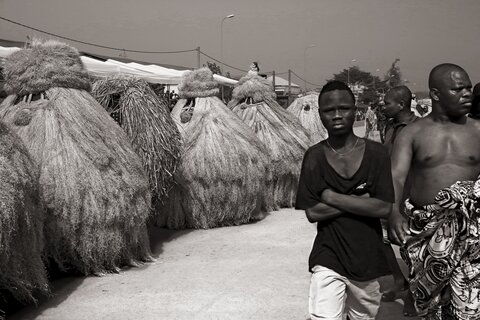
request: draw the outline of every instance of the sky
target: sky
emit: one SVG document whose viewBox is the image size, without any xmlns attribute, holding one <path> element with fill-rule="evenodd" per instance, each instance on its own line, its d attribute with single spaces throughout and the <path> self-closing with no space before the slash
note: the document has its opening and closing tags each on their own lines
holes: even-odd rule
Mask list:
<svg viewBox="0 0 480 320">
<path fill-rule="evenodd" d="M 174 0 L 140 0 L 130 1 L 108 0 L 44 0 L 40 1 L 14 0 L 0 0 L 0 17 L 65 37 L 111 47 L 147 51 L 171 51 L 192 50 L 198 47 L 206 54 L 236 68 L 247 70 L 252 61 L 258 61 L 261 73 L 273 71 L 286 79 L 288 69 L 293 70 L 292 81 L 303 87 L 305 80 L 320 87 L 335 73 L 354 65 L 382 78 L 396 57 L 406 85 L 415 92 L 428 90 L 428 74 L 435 65 L 445 62 L 457 63 L 468 72 L 473 83 L 480 81 L 480 42 L 476 37 L 480 30 L 480 1 L 476 0 Z M 126 52 L 126 57 L 148 62 L 197 67 L 197 52 L 169 54 L 143 54 Z M 51 37 L 46 35 L 0 19 L 0 39 L 26 41 L 27 36 Z M 64 41 L 83 51 L 116 57 L 124 52 L 72 42 Z M 223 65 L 223 71 L 240 76 L 244 73 Z M 201 64 L 212 60 L 202 55 Z M 233 18 L 223 20 L 228 14 L 235 14 Z M 316 87 L 307 83 L 308 88 Z"/>
</svg>

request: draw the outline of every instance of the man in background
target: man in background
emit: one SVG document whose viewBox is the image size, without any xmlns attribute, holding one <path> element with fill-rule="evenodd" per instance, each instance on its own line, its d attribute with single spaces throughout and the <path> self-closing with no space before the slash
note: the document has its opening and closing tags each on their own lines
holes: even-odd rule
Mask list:
<svg viewBox="0 0 480 320">
<path fill-rule="evenodd" d="M 420 119 L 411 110 L 412 93 L 407 86 L 399 86 L 393 88 L 388 91 L 384 98 L 384 103 L 381 109 L 382 112 L 387 119 L 385 130 L 384 144 L 388 149 L 390 155 L 391 155 L 394 143 L 396 138 L 404 127 Z M 391 302 L 398 298 L 400 292 L 407 290 L 407 295 L 404 303 L 403 314 L 406 316 L 416 316 L 416 311 L 414 305 L 413 298 L 408 288 L 408 282 L 401 270 L 390 242 L 388 238 L 387 221 L 382 220 L 382 225 L 383 229 L 385 254 L 391 270 L 394 281 L 393 287 L 382 294 L 382 301 Z M 409 183 L 408 181 L 404 187 L 402 202 L 408 197 Z"/>
</svg>

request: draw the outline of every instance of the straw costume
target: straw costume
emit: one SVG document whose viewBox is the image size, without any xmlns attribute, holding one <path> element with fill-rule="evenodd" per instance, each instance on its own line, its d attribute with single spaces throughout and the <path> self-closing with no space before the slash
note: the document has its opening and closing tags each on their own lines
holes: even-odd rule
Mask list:
<svg viewBox="0 0 480 320">
<path fill-rule="evenodd" d="M 0 305 L 4 304 L 5 292 L 9 292 L 16 300 L 26 302 L 35 302 L 34 293 L 48 293 L 48 287 L 45 269 L 42 259 L 44 246 L 43 237 L 43 230 L 44 214 L 39 195 L 38 184 L 38 174 L 37 167 L 20 138 L 4 123 L 0 121 Z"/>
<path fill-rule="evenodd" d="M 413 236 L 401 250 L 402 257 L 408 265 L 410 274 L 410 289 L 414 296 L 416 305 L 421 313 L 426 313 L 426 319 L 454 319 L 467 320 L 480 318 L 480 178 L 476 181 L 460 181 L 447 188 L 442 189 L 435 198 L 435 203 L 421 207 L 416 207 L 407 199 L 405 203 L 405 211 L 409 221 L 409 230 Z"/>
<path fill-rule="evenodd" d="M 180 99 L 172 111 L 172 118 L 176 121 L 183 139 L 183 151 L 180 163 L 175 176 L 177 183 L 170 194 L 164 210 L 168 214 L 162 224 L 170 228 L 208 228 L 241 224 L 263 217 L 262 207 L 264 183 L 268 166 L 268 157 L 264 146 L 243 122 L 216 97 L 219 91 L 211 71 L 205 67 L 185 74 L 179 87 Z"/>
<path fill-rule="evenodd" d="M 45 235 L 47 256 L 63 269 L 73 268 L 85 274 L 97 274 L 117 271 L 120 266 L 127 264 L 134 265 L 139 261 L 151 260 L 146 224 L 150 208 L 150 195 L 147 178 L 140 160 L 133 150 L 125 133 L 89 93 L 90 83 L 88 75 L 82 64 L 76 49 L 57 41 L 34 42 L 31 47 L 12 53 L 5 61 L 5 88 L 9 94 L 0 107 L 0 117 L 21 137 L 27 148 L 40 167 L 39 177 L 41 192 L 46 208 Z"/>
<path fill-rule="evenodd" d="M 300 97 L 299 97 L 293 101 L 287 109 L 291 113 L 300 120 L 300 124 L 308 130 L 311 138 L 311 144 L 313 145 L 319 142 L 328 138 L 328 133 L 322 123 L 320 118 L 319 111 L 318 101 L 319 93 L 315 92 L 310 92 L 305 95 Z"/>
<path fill-rule="evenodd" d="M 154 208 L 163 203 L 174 182 L 173 175 L 175 171 L 180 152 L 181 144 L 180 133 L 170 115 L 169 108 L 153 91 L 145 81 L 134 77 L 126 76 L 116 76 L 95 81 L 92 88 L 92 94 L 97 100 L 117 121 L 127 134 L 136 152 L 142 160 L 145 169 L 149 176 L 150 188 L 153 199 L 152 204 Z"/>
<path fill-rule="evenodd" d="M 310 138 L 306 129 L 302 127 L 299 121 L 277 103 L 271 82 L 261 77 L 254 71 L 249 71 L 247 75 L 240 79 L 233 91 L 233 98 L 229 106 L 256 134 L 259 139 L 264 142 L 271 158 L 272 168 L 272 181 L 269 181 L 267 188 L 267 196 L 273 197 L 274 210 L 280 207 L 292 207 L 294 204 L 303 156 L 310 145 Z"/>
</svg>

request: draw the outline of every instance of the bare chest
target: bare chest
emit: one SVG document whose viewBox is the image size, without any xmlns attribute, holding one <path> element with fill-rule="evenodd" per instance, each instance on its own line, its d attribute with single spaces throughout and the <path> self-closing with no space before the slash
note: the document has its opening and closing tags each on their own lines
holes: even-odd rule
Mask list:
<svg viewBox="0 0 480 320">
<path fill-rule="evenodd" d="M 471 133 L 473 131 L 458 130 L 456 131 L 450 130 L 444 131 L 435 131 L 415 139 L 414 148 L 414 160 L 417 165 L 430 167 L 445 164 L 453 164 L 463 166 L 480 166 L 480 135 Z"/>
</svg>

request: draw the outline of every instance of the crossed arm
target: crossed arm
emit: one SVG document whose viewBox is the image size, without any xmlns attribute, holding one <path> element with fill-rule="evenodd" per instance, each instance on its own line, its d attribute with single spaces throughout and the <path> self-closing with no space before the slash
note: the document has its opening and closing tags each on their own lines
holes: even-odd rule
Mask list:
<svg viewBox="0 0 480 320">
<path fill-rule="evenodd" d="M 341 194 L 326 188 L 321 195 L 321 201 L 314 206 L 306 210 L 306 216 L 311 223 L 320 222 L 332 219 L 344 214 L 347 212 L 356 215 L 371 217 L 386 218 L 389 216 L 393 204 L 371 197 L 367 194 L 360 196 Z"/>
</svg>

